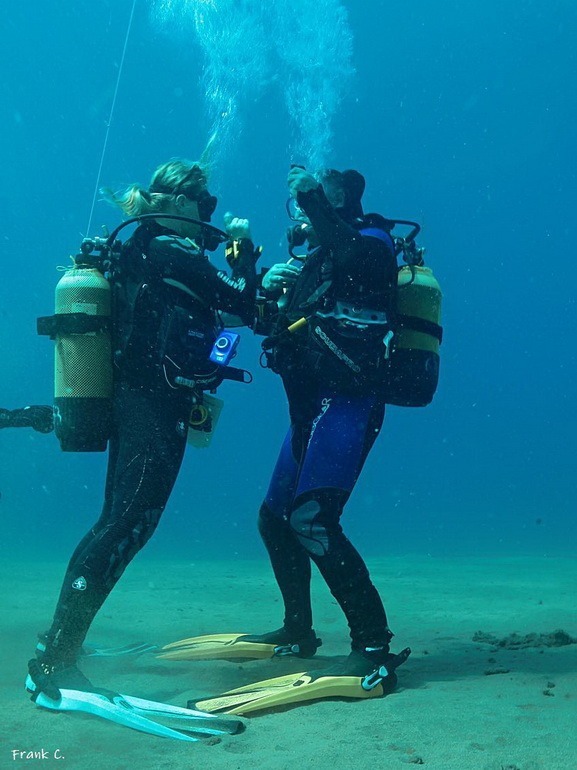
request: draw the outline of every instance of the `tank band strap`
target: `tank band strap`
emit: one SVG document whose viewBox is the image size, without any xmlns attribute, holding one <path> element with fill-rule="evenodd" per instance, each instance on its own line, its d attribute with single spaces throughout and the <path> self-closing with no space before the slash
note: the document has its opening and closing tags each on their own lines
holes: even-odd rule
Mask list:
<svg viewBox="0 0 577 770">
<path fill-rule="evenodd" d="M 111 323 L 110 316 L 94 315 L 79 312 L 77 313 L 56 314 L 48 317 L 42 317 L 37 319 L 37 333 L 41 336 L 49 336 L 52 340 L 59 334 L 64 335 L 93 333 L 110 329 Z"/>
<path fill-rule="evenodd" d="M 441 344 L 443 335 L 443 331 L 442 327 L 434 322 L 419 317 L 400 314 L 396 316 L 399 328 L 404 328 L 430 335 L 436 338 Z"/>
</svg>

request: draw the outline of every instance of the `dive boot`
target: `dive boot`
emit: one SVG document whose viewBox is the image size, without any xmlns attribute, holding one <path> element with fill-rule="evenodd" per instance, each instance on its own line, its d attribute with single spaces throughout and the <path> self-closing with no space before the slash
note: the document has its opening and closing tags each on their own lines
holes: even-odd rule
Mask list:
<svg viewBox="0 0 577 770">
<path fill-rule="evenodd" d="M 76 690 L 95 693 L 96 689 L 88 679 L 75 664 L 65 663 L 50 665 L 35 657 L 28 662 L 28 675 L 26 681 L 26 690 L 32 694 L 32 700 L 36 700 L 36 695 L 43 693 L 52 700 L 57 701 L 61 696 L 61 689 Z"/>
</svg>

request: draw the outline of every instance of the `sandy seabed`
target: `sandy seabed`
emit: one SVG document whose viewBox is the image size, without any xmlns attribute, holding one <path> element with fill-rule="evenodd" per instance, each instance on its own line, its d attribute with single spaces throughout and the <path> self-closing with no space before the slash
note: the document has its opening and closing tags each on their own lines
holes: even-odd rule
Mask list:
<svg viewBox="0 0 577 770">
<path fill-rule="evenodd" d="M 384 598 L 395 635 L 393 651 L 409 645 L 414 653 L 399 671 L 399 690 L 388 697 L 362 701 L 323 701 L 247 718 L 245 732 L 219 740 L 188 743 L 149 736 L 86 715 L 43 711 L 31 703 L 23 688 L 27 660 L 31 655 L 37 631 L 47 628 L 63 571 L 63 564 L 3 563 L 0 582 L 4 602 L 1 669 L 3 723 L 0 768 L 32 767 L 89 770 L 288 770 L 308 768 L 400 768 L 414 764 L 433 770 L 577 770 L 577 646 L 508 648 L 472 641 L 478 630 L 500 637 L 563 629 L 576 636 L 577 560 L 558 558 L 433 558 L 412 555 L 369 561 L 372 576 Z M 280 626 L 283 611 L 266 562 L 150 562 L 143 553 L 124 575 L 93 626 L 88 640 L 107 646 L 143 641 L 161 644 L 194 635 L 222 632 L 256 633 Z M 95 684 L 124 693 L 180 705 L 258 680 L 326 667 L 348 654 L 348 633 L 339 609 L 321 581 L 314 577 L 315 626 L 324 643 L 318 655 L 310 661 L 290 659 L 244 662 L 171 662 L 158 660 L 150 653 L 136 657 L 83 659 L 82 668 Z M 27 753 L 44 751 L 45 758 L 25 758 Z M 13 759 L 13 751 L 26 753 Z"/>
</svg>

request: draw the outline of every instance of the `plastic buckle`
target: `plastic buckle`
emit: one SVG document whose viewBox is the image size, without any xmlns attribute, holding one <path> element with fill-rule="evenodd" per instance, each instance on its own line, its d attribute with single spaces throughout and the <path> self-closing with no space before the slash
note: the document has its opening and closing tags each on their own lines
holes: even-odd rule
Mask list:
<svg viewBox="0 0 577 770">
<path fill-rule="evenodd" d="M 225 257 L 228 264 L 232 267 L 236 264 L 240 255 L 239 240 L 233 240 L 228 242 L 225 248 Z"/>
<path fill-rule="evenodd" d="M 390 356 L 390 350 L 391 344 L 394 334 L 390 329 L 383 339 L 383 343 L 385 347 L 385 357 L 384 355 L 385 360 L 388 360 Z"/>
<path fill-rule="evenodd" d="M 298 655 L 300 651 L 300 646 L 297 644 L 289 645 L 283 645 L 275 646 L 274 651 L 274 656 L 278 656 L 280 657 L 294 655 Z"/>
</svg>

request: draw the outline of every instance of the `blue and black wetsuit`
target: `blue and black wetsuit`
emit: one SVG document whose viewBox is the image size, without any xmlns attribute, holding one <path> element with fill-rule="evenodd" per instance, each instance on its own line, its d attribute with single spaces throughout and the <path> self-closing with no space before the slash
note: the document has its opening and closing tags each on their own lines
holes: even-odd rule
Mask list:
<svg viewBox="0 0 577 770">
<path fill-rule="evenodd" d="M 291 639 L 306 637 L 312 627 L 310 587 L 312 559 L 348 620 L 353 649 L 380 648 L 387 652 L 391 634 L 383 604 L 371 580 L 365 562 L 343 532 L 340 517 L 383 422 L 385 407 L 383 397 L 370 374 L 373 346 L 383 343 L 382 324 L 392 309 L 397 270 L 394 246 L 384 219 L 376 215 L 348 222 L 333 208 L 320 188 L 298 195 L 298 202 L 313 226 L 320 245 L 311 251 L 284 307 L 285 326 L 304 316 L 309 320 L 300 332 L 280 334 L 268 357 L 272 368 L 281 375 L 288 399 L 291 424 L 279 456 L 259 518 L 259 530 L 268 551 L 285 606 L 284 627 Z M 359 315 L 380 320 L 378 340 L 370 327 L 338 320 L 334 307 L 358 311 L 362 308 L 371 311 Z"/>
<path fill-rule="evenodd" d="M 102 515 L 77 546 L 68 566 L 43 659 L 45 665 L 73 663 L 95 615 L 134 556 L 144 546 L 154 532 L 171 493 L 182 462 L 194 391 L 174 384 L 177 376 L 202 383 L 207 389 L 218 383 L 218 373 L 208 357 L 220 327 L 217 311 L 228 311 L 251 324 L 256 286 L 254 251 L 251 241 L 240 240 L 240 256 L 230 276 L 214 267 L 195 244 L 154 223 L 137 229 L 123 251 L 117 304 L 118 344 L 112 433 Z"/>
</svg>

